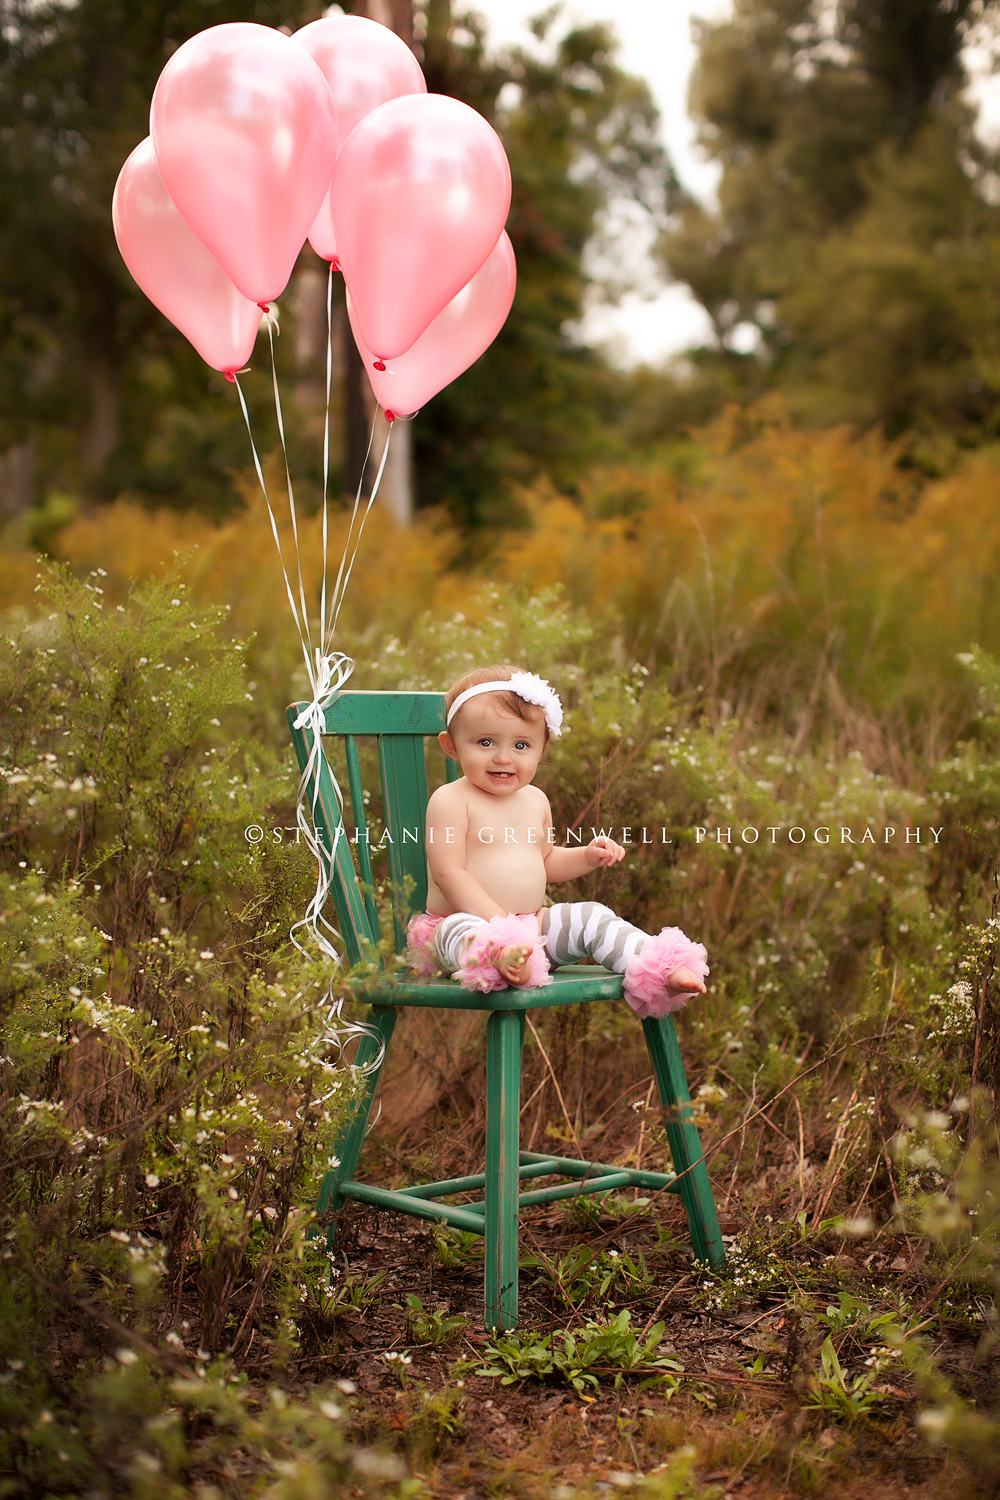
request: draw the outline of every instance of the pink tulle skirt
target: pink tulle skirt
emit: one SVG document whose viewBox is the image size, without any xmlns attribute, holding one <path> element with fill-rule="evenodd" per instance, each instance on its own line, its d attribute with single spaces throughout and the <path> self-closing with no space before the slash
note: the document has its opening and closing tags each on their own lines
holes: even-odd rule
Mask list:
<svg viewBox="0 0 1000 1500">
<path fill-rule="evenodd" d="M 528 946 L 529 976 L 523 988 L 541 987 L 550 983 L 549 965 L 534 913 L 521 915 L 510 914 L 483 921 L 465 948 L 462 963 L 454 975 L 465 988 L 482 993 L 490 993 L 509 987 L 507 981 L 495 967 L 495 959 L 502 948 L 518 945 Z M 407 936 L 407 955 L 409 964 L 420 977 L 428 978 L 443 972 L 434 944 L 434 935 L 443 917 L 422 912 L 410 920 Z"/>
</svg>

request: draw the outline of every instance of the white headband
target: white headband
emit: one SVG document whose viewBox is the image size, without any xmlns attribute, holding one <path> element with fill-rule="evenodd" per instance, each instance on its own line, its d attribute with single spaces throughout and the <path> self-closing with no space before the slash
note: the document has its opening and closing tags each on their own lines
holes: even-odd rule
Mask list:
<svg viewBox="0 0 1000 1500">
<path fill-rule="evenodd" d="M 514 672 L 509 680 L 487 682 L 473 686 L 461 693 L 452 704 L 447 716 L 446 727 L 450 726 L 456 714 L 467 701 L 481 693 L 511 691 L 524 701 L 543 708 L 545 720 L 549 733 L 553 737 L 560 737 L 563 718 L 563 709 L 558 695 L 547 682 L 535 674 L 524 672 Z"/>
</svg>

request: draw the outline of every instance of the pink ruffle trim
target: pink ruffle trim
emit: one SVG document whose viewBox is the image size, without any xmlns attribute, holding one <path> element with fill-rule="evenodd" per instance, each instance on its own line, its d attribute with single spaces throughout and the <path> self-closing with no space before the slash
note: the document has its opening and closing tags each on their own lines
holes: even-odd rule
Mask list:
<svg viewBox="0 0 1000 1500">
<path fill-rule="evenodd" d="M 465 988 L 483 993 L 490 993 L 509 987 L 492 962 L 501 948 L 522 944 L 529 946 L 529 978 L 524 988 L 540 987 L 550 983 L 549 965 L 539 933 L 537 919 L 534 915 L 519 916 L 511 914 L 485 921 L 467 946 L 463 962 L 454 975 Z M 421 912 L 411 917 L 407 933 L 407 961 L 420 978 L 430 979 L 443 973 L 434 946 L 434 934 L 443 917 Z"/>
<path fill-rule="evenodd" d="M 493 961 L 501 948 L 522 944 L 529 947 L 529 978 L 523 988 L 540 987 L 551 983 L 548 961 L 539 933 L 537 920 L 533 915 L 521 916 L 510 914 L 494 917 L 477 932 L 467 945 L 461 966 L 454 975 L 465 988 L 483 993 L 491 993 L 508 987 L 507 982 L 496 968 Z"/>
<path fill-rule="evenodd" d="M 624 994 L 627 1002 L 640 1018 L 661 1017 L 683 1007 L 699 991 L 669 992 L 666 986 L 670 976 L 678 967 L 688 967 L 702 980 L 708 975 L 707 950 L 703 944 L 691 942 L 680 928 L 666 928 L 647 941 L 639 954 L 629 960 L 624 977 Z"/>
<path fill-rule="evenodd" d="M 413 916 L 408 924 L 407 935 L 407 962 L 420 978 L 429 979 L 437 976 L 442 972 L 433 944 L 433 935 L 442 918 L 428 913 L 421 913 Z"/>
</svg>

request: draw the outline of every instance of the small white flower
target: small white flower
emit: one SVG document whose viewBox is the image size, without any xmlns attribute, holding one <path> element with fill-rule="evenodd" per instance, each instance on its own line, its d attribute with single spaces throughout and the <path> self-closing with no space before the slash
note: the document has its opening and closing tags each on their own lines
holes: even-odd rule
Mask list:
<svg viewBox="0 0 1000 1500">
<path fill-rule="evenodd" d="M 949 1425 L 949 1414 L 941 1408 L 930 1408 L 917 1413 L 916 1426 L 930 1438 L 941 1438 Z"/>
</svg>

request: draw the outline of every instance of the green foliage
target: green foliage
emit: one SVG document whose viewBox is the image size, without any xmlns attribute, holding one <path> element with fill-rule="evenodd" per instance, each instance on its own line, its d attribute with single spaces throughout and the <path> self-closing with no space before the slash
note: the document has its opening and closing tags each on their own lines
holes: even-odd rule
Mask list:
<svg viewBox="0 0 1000 1500">
<path fill-rule="evenodd" d="M 510 485 L 547 472 L 572 487 L 595 461 L 617 452 L 621 384 L 594 351 L 583 348 L 572 332 L 595 285 L 584 258 L 611 200 L 642 205 L 658 224 L 673 204 L 677 188 L 657 135 L 657 115 L 647 85 L 616 66 L 614 36 L 605 24 L 557 30 L 557 12 L 551 9 L 533 23 L 537 44 L 494 60 L 484 57 L 482 21 L 466 14 L 461 32 L 449 31 L 451 6 L 428 4 L 425 65 L 430 89 L 466 99 L 494 123 L 507 148 L 515 187 L 508 229 L 518 261 L 518 288 L 510 317 L 489 352 L 423 411 L 415 428 L 419 487 L 426 498 L 446 502 L 458 521 L 508 525 L 512 516 Z"/>
<path fill-rule="evenodd" d="M 842 1349 L 845 1335 L 849 1335 L 849 1341 L 866 1348 L 874 1345 L 897 1350 L 906 1339 L 913 1337 L 933 1325 L 937 1319 L 920 1317 L 914 1314 L 904 1298 L 900 1298 L 896 1307 L 878 1313 L 867 1300 L 843 1289 L 838 1295 L 837 1303 L 828 1305 L 819 1321 L 830 1329 L 830 1334 L 840 1340 L 838 1347 Z"/>
<path fill-rule="evenodd" d="M 410 1443 L 415 1457 L 423 1461 L 436 1457 L 466 1430 L 465 1404 L 459 1387 L 446 1386 L 436 1392 L 423 1387 L 419 1392 L 415 1409 L 411 1407 L 409 1431 Z"/>
<path fill-rule="evenodd" d="M 542 1273 L 536 1284 L 547 1284 L 562 1305 L 573 1310 L 597 1303 L 614 1306 L 613 1296 L 638 1295 L 648 1290 L 654 1280 L 640 1250 L 635 1256 L 617 1251 L 595 1251 L 591 1246 L 580 1244 L 556 1260 L 543 1255 L 522 1256 L 520 1264 L 523 1270 L 537 1270 Z"/>
<path fill-rule="evenodd" d="M 730 17 L 702 25 L 691 102 L 705 148 L 723 168 L 717 213 L 689 202 L 662 241 L 663 258 L 671 273 L 688 283 L 713 320 L 716 348 L 701 352 L 695 384 L 713 387 L 718 398 L 779 386 L 801 420 L 820 427 L 845 419 L 903 435 L 910 460 L 932 474 L 949 467 L 957 444 L 981 442 L 995 434 L 995 367 L 1000 327 L 995 317 L 997 208 L 991 187 L 996 159 L 974 136 L 972 112 L 961 96 L 967 79 L 961 52 L 973 17 L 986 36 L 995 29 L 996 5 L 919 0 L 906 6 L 864 0 L 830 9 L 806 0 L 738 0 Z"/>
<path fill-rule="evenodd" d="M 853 1423 L 860 1417 L 870 1415 L 887 1397 L 887 1393 L 873 1388 L 880 1372 L 874 1367 L 864 1374 L 852 1377 L 844 1370 L 834 1346 L 832 1336 L 827 1336 L 821 1348 L 819 1373 L 815 1378 L 815 1389 L 803 1402 L 804 1409 L 821 1411 L 828 1417 Z"/>
<path fill-rule="evenodd" d="M 305 1303 L 324 1319 L 334 1319 L 345 1311 L 365 1312 L 379 1305 L 382 1300 L 382 1289 L 387 1275 L 386 1271 L 378 1271 L 366 1276 L 352 1274 L 345 1264 L 343 1272 L 337 1267 L 334 1252 L 326 1250 L 325 1241 L 318 1237 L 309 1242 L 301 1269 L 305 1279 Z"/>
<path fill-rule="evenodd" d="M 293 1347 L 305 1213 L 338 1136 L 351 1091 L 349 1073 L 331 1074 L 318 1007 L 323 988 L 286 936 L 306 890 L 307 864 L 253 851 L 242 834 L 249 811 L 287 802 L 290 779 L 259 746 L 251 757 L 238 733 L 249 708 L 242 646 L 224 640 L 222 611 L 194 612 L 176 578 L 145 585 L 114 610 L 105 603 L 99 573 L 83 582 L 47 567 L 41 582 L 57 609 L 46 618 L 12 624 L 0 660 L 3 826 L 0 883 L 0 1165 L 6 1188 L 0 1226 L 0 1297 L 5 1308 L 1 1349 L 17 1378 L 0 1387 L 6 1463 L 29 1495 L 60 1484 L 58 1473 L 106 1486 L 116 1421 L 142 1475 L 156 1457 L 169 1488 L 191 1460 L 181 1438 L 183 1408 L 205 1404 L 225 1431 L 240 1427 L 262 1462 L 300 1431 L 319 1473 L 342 1461 L 340 1437 L 313 1441 L 316 1411 L 305 1405 L 260 1425 L 224 1377 L 172 1391 L 164 1373 L 261 1336 L 279 1368 Z M 57 1348 L 76 1371 L 70 1384 L 59 1374 Z M 76 1463 L 81 1443 L 94 1451 L 93 1466 Z"/>
<path fill-rule="evenodd" d="M 468 1320 L 462 1315 L 450 1315 L 443 1309 L 424 1309 L 421 1299 L 411 1292 L 406 1298 L 407 1310 L 407 1334 L 416 1344 L 436 1346 L 452 1340 L 469 1327 Z"/>
<path fill-rule="evenodd" d="M 214 1477 L 237 1468 L 262 1485 L 275 1500 L 294 1500 L 303 1495 L 338 1492 L 348 1483 L 362 1494 L 383 1491 L 384 1482 L 402 1479 L 404 1471 L 399 1459 L 351 1444 L 344 1433 L 349 1412 L 337 1387 L 317 1386 L 304 1398 L 291 1397 L 277 1385 L 262 1394 L 222 1359 L 191 1374 L 171 1375 L 125 1346 L 80 1380 L 71 1402 L 33 1388 L 31 1367 L 9 1368 L 0 1386 L 0 1459 L 6 1495 L 27 1497 L 42 1494 L 79 1495 L 101 1491 L 139 1500 L 181 1500 L 208 1489 Z"/>
<path fill-rule="evenodd" d="M 500 1379 L 504 1386 L 523 1380 L 555 1378 L 573 1388 L 580 1395 L 599 1386 L 601 1379 L 612 1379 L 615 1390 L 620 1388 L 627 1374 L 644 1374 L 656 1380 L 682 1373 L 683 1367 L 660 1350 L 666 1325 L 661 1321 L 639 1334 L 631 1327 L 631 1313 L 625 1309 L 609 1320 L 588 1319 L 580 1330 L 541 1335 L 527 1329 L 501 1336 L 486 1345 L 483 1361 L 472 1367 L 478 1375 Z"/>
<path fill-rule="evenodd" d="M 469 1265 L 476 1258 L 482 1254 L 483 1236 L 452 1227 L 439 1222 L 434 1224 L 432 1232 L 436 1250 L 442 1265 L 447 1269 L 458 1269 Z"/>
</svg>

